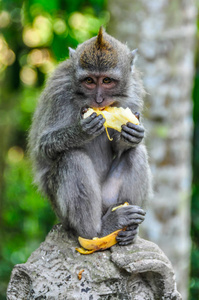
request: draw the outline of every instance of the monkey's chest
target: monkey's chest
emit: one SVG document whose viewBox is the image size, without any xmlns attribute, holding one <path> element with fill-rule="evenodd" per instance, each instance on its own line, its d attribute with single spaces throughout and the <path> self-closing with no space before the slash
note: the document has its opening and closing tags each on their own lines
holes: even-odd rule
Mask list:
<svg viewBox="0 0 199 300">
<path fill-rule="evenodd" d="M 86 145 L 86 151 L 88 154 L 93 163 L 94 168 L 98 175 L 101 182 L 102 182 L 106 179 L 107 175 L 108 174 L 112 164 L 113 158 L 113 153 L 111 145 L 111 143 L 107 138 L 106 134 L 102 134 L 90 142 Z"/>
</svg>

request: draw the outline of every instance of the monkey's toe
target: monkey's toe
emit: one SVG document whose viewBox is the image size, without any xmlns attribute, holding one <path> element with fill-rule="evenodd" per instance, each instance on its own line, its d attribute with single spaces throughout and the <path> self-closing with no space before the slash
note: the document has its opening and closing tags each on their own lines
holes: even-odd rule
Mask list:
<svg viewBox="0 0 199 300">
<path fill-rule="evenodd" d="M 123 231 L 119 232 L 118 236 L 116 238 L 117 241 L 120 246 L 124 246 L 132 243 L 137 235 L 138 231 L 138 229 L 136 228 L 132 229 L 134 230 L 128 231 Z"/>
<path fill-rule="evenodd" d="M 128 241 L 126 241 L 118 242 L 119 246 L 124 246 L 132 244 L 134 239 L 132 241 L 132 239 Z"/>
</svg>

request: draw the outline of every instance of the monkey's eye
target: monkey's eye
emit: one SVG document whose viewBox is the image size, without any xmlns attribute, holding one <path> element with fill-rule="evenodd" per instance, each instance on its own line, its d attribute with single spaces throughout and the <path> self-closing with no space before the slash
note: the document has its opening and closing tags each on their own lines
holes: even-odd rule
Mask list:
<svg viewBox="0 0 199 300">
<path fill-rule="evenodd" d="M 112 79 L 108 77 L 107 77 L 103 79 L 103 83 L 106 84 L 108 84 L 112 82 Z"/>
<path fill-rule="evenodd" d="M 85 77 L 85 81 L 87 84 L 91 84 L 95 82 L 94 81 L 91 77 L 87 77 L 86 79 Z"/>
</svg>

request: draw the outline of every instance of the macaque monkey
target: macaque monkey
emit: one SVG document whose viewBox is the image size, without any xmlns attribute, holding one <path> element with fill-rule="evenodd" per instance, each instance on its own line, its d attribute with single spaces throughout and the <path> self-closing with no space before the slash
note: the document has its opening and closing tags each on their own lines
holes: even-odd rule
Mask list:
<svg viewBox="0 0 199 300">
<path fill-rule="evenodd" d="M 143 222 L 145 215 L 143 205 L 149 196 L 151 188 L 149 168 L 146 149 L 143 143 L 144 129 L 142 125 L 136 125 L 129 123 L 122 125 L 121 133 L 111 128 L 109 132 L 112 141 L 108 140 L 104 127 L 105 118 L 95 113 L 84 119 L 83 114 L 87 108 L 103 108 L 109 106 L 128 108 L 138 116 L 142 109 L 144 91 L 139 75 L 134 66 L 134 59 L 136 50 L 130 51 L 128 47 L 106 33 L 101 26 L 97 36 L 79 45 L 76 50 L 70 49 L 70 58 L 60 64 L 49 80 L 42 94 L 35 113 L 29 136 L 29 148 L 34 167 L 35 181 L 43 192 L 48 196 L 57 215 L 65 228 L 84 238 L 102 237 L 118 229 L 126 227 L 126 231 L 121 231 L 116 238 L 120 245 L 127 245 L 133 241 L 137 233 L 139 224 Z M 112 211 L 112 208 L 127 201 L 130 204 Z"/>
</svg>

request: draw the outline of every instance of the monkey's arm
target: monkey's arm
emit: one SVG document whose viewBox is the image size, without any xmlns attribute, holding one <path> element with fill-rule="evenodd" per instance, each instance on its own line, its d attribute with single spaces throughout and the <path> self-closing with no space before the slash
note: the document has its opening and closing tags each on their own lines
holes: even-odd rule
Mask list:
<svg viewBox="0 0 199 300">
<path fill-rule="evenodd" d="M 89 118 L 83 119 L 80 117 L 75 124 L 62 127 L 46 132 L 40 137 L 39 144 L 39 148 L 42 154 L 47 157 L 51 159 L 55 159 L 59 153 L 69 150 L 73 148 L 77 148 L 81 147 L 87 142 L 94 138 L 100 134 L 104 131 L 104 125 L 105 119 L 101 115 L 97 116 L 94 112 Z"/>
</svg>

